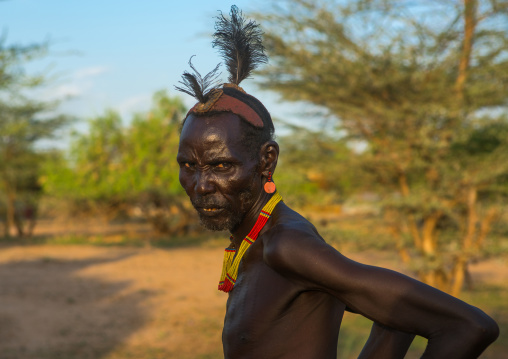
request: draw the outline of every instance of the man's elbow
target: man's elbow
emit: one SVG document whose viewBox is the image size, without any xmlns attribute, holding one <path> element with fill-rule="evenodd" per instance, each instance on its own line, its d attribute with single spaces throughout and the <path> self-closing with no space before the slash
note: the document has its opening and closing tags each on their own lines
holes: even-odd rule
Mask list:
<svg viewBox="0 0 508 359">
<path fill-rule="evenodd" d="M 498 338 L 500 331 L 498 324 L 491 318 L 489 316 L 486 321 L 481 325 L 480 330 L 481 334 L 479 335 L 481 340 L 485 341 L 488 345 L 495 341 Z"/>
<path fill-rule="evenodd" d="M 482 347 L 486 347 L 492 343 L 498 338 L 499 334 L 499 327 L 497 323 L 490 317 L 488 315 L 484 314 L 481 318 L 477 318 L 472 322 L 469 323 L 468 327 L 469 339 L 471 344 L 475 344 Z"/>
</svg>

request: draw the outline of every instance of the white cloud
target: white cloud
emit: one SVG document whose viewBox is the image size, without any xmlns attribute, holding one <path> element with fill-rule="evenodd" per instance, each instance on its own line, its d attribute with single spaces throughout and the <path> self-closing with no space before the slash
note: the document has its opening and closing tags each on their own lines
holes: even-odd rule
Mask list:
<svg viewBox="0 0 508 359">
<path fill-rule="evenodd" d="M 67 97 L 74 97 L 79 96 L 91 86 L 83 86 L 83 84 L 78 85 L 74 83 L 70 83 L 68 84 L 63 84 L 56 87 L 48 91 L 47 95 L 49 99 L 61 99 Z"/>
<path fill-rule="evenodd" d="M 87 67 L 79 69 L 74 72 L 72 76 L 74 80 L 80 80 L 85 78 L 94 77 L 110 70 L 105 66 L 94 66 L 92 67 Z"/>
<path fill-rule="evenodd" d="M 92 66 L 78 69 L 73 72 L 63 83 L 55 84 L 52 86 L 48 86 L 36 91 L 37 96 L 44 101 L 61 100 L 67 98 L 73 98 L 86 96 L 94 87 L 97 76 L 98 76 L 110 70 L 105 66 Z"/>
<path fill-rule="evenodd" d="M 150 107 L 152 100 L 152 94 L 141 94 L 139 95 L 132 96 L 122 101 L 117 105 L 115 107 L 116 109 L 124 119 L 129 118 L 135 113 L 147 111 Z"/>
</svg>

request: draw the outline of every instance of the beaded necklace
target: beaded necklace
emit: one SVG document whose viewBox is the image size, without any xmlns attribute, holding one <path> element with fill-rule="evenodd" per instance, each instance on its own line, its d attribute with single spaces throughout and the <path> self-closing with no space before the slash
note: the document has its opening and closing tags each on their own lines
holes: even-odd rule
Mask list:
<svg viewBox="0 0 508 359">
<path fill-rule="evenodd" d="M 275 193 L 263 208 L 260 213 L 256 222 L 250 232 L 242 241 L 235 258 L 236 249 L 229 247 L 225 249 L 224 259 L 221 277 L 219 282 L 218 289 L 225 292 L 230 292 L 233 288 L 236 282 L 240 261 L 247 250 L 256 240 L 260 232 L 270 217 L 270 216 L 277 203 L 283 199 L 277 191 Z"/>
</svg>

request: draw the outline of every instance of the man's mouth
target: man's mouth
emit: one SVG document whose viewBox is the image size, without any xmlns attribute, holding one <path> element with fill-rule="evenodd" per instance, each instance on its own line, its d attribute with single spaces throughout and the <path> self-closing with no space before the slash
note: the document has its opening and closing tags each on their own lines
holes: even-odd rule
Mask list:
<svg viewBox="0 0 508 359">
<path fill-rule="evenodd" d="M 218 207 L 199 207 L 197 208 L 196 208 L 199 213 L 205 216 L 213 216 L 219 214 L 223 212 L 224 208 Z"/>
</svg>

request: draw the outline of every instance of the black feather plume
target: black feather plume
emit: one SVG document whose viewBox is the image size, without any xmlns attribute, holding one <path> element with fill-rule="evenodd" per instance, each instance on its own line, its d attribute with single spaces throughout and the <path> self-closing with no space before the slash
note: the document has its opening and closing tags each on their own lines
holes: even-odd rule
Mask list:
<svg viewBox="0 0 508 359">
<path fill-rule="evenodd" d="M 232 5 L 230 14 L 231 18 L 229 21 L 222 13 L 216 19 L 213 47 L 218 47 L 220 53 L 223 57 L 229 74 L 229 82 L 239 85 L 241 81 L 248 77 L 253 70 L 260 64 L 267 63 L 268 59 L 264 52 L 264 47 L 262 43 L 262 32 L 258 25 L 253 21 L 246 22 L 237 6 Z"/>
<path fill-rule="evenodd" d="M 214 90 L 218 88 L 220 84 L 217 80 L 221 73 L 217 73 L 219 69 L 220 63 L 210 72 L 203 78 L 200 74 L 195 68 L 192 63 L 192 56 L 189 61 L 189 64 L 194 73 L 190 73 L 185 71 L 182 76 L 182 81 L 178 81 L 184 86 L 182 87 L 175 86 L 176 90 L 186 93 L 194 97 L 201 103 L 206 103 L 208 100 L 210 95 Z"/>
</svg>

